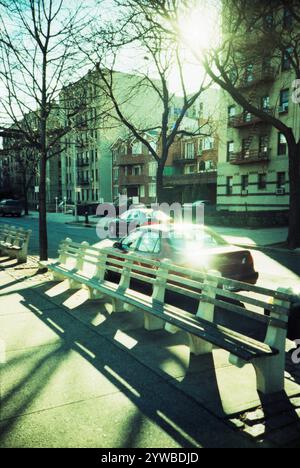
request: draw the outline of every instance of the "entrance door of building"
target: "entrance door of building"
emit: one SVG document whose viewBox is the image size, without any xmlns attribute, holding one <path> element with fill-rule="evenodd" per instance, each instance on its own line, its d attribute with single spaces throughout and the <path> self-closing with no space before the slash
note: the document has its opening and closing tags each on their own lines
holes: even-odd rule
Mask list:
<svg viewBox="0 0 300 468">
<path fill-rule="evenodd" d="M 127 190 L 127 196 L 128 198 L 137 197 L 139 196 L 139 188 L 137 187 L 128 187 Z"/>
</svg>

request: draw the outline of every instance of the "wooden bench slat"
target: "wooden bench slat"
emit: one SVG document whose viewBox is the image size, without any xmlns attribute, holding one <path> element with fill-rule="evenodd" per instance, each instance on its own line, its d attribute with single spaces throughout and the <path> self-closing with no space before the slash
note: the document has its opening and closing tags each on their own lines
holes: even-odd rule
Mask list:
<svg viewBox="0 0 300 468">
<path fill-rule="evenodd" d="M 226 310 L 234 312 L 244 317 L 246 316 L 260 322 L 268 324 L 271 322 L 279 328 L 286 329 L 288 324 L 284 321 L 279 319 L 269 317 L 250 310 L 234 304 L 217 299 L 214 299 L 203 294 L 202 298 L 205 302 L 209 303 Z"/>
<path fill-rule="evenodd" d="M 216 288 L 217 296 L 221 299 L 222 297 L 235 300 L 239 302 L 248 304 L 262 308 L 286 316 L 289 311 L 289 308 L 269 303 L 270 302 L 263 301 L 259 299 L 249 297 L 242 294 L 228 291 L 220 288 Z M 207 290 L 207 285 L 203 285 L 203 291 Z"/>
</svg>

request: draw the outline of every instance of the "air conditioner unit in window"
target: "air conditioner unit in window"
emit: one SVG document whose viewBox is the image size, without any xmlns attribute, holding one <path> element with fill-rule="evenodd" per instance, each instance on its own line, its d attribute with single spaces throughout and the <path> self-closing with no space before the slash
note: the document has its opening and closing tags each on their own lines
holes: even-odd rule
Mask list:
<svg viewBox="0 0 300 468">
<path fill-rule="evenodd" d="M 279 114 L 286 113 L 287 113 L 289 109 L 289 104 L 287 103 L 285 103 L 280 106 L 279 107 L 278 112 L 279 110 Z"/>
<path fill-rule="evenodd" d="M 285 188 L 277 188 L 276 191 L 276 195 L 285 195 Z"/>
</svg>

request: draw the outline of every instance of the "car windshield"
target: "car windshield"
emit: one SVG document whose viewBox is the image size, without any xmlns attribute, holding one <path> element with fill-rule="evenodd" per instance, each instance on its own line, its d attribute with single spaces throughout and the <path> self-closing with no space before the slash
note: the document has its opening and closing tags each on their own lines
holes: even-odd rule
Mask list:
<svg viewBox="0 0 300 468">
<path fill-rule="evenodd" d="M 178 251 L 184 251 L 187 249 L 203 247 L 206 248 L 210 248 L 222 246 L 227 245 L 226 241 L 219 236 L 203 228 L 200 227 L 196 229 L 191 228 L 172 230 L 169 234 L 169 241 L 174 249 Z"/>
<path fill-rule="evenodd" d="M 6 200 L 6 205 L 9 206 L 14 206 L 19 205 L 19 202 L 14 200 L 8 200 L 7 202 Z"/>
</svg>

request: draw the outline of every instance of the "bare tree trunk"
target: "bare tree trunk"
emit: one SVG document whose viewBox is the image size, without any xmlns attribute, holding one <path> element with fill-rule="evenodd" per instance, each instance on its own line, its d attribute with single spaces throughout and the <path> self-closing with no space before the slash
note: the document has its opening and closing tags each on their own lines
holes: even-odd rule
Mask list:
<svg viewBox="0 0 300 468">
<path fill-rule="evenodd" d="M 163 181 L 164 169 L 164 165 L 161 161 L 158 165 L 157 169 L 156 182 L 157 204 L 158 203 L 163 203 L 164 201 L 164 185 Z"/>
<path fill-rule="evenodd" d="M 46 79 L 47 75 L 47 51 L 46 47 L 43 52 L 43 63 L 42 86 L 42 94 L 40 114 L 40 143 L 41 147 L 40 170 L 39 199 L 39 232 L 40 254 L 40 261 L 48 260 L 48 244 L 47 223 L 46 200 L 47 154 L 47 83 Z"/>
<path fill-rule="evenodd" d="M 288 245 L 292 250 L 300 246 L 300 142 L 289 144 L 289 168 L 290 190 L 290 207 L 289 220 Z"/>
<path fill-rule="evenodd" d="M 40 172 L 39 195 L 39 238 L 40 256 L 40 260 L 48 260 L 48 246 L 47 225 L 46 202 L 46 172 L 47 162 L 46 153 L 43 152 L 41 155 L 40 166 Z"/>
</svg>

